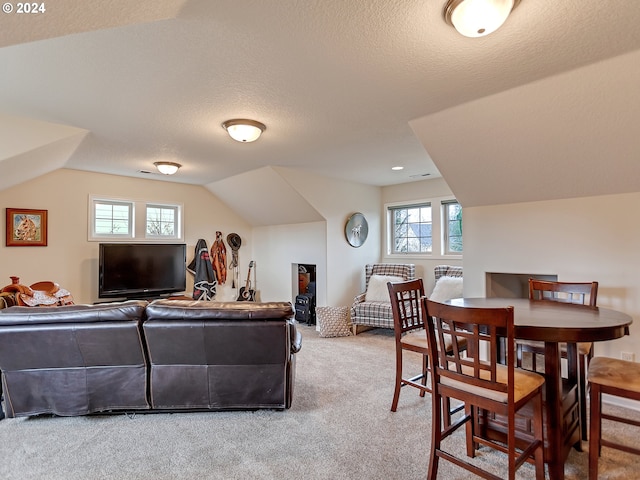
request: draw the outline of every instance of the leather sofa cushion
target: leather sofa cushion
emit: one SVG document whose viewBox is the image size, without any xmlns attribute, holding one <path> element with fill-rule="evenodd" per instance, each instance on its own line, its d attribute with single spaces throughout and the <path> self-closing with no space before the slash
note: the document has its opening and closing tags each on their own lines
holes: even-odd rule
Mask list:
<svg viewBox="0 0 640 480">
<path fill-rule="evenodd" d="M 165 319 L 169 320 L 192 319 L 204 319 L 211 320 L 222 319 L 226 320 L 279 319 L 288 319 L 294 316 L 293 305 L 288 302 L 225 302 L 178 300 L 156 300 L 148 306 L 146 311 L 148 319 Z"/>
<path fill-rule="evenodd" d="M 147 301 L 132 300 L 123 302 L 116 302 L 93 305 L 72 305 L 53 307 L 34 307 L 16 306 L 0 310 L 0 327 L 11 325 L 25 325 L 59 323 L 72 323 L 112 321 L 142 320 Z"/>
</svg>

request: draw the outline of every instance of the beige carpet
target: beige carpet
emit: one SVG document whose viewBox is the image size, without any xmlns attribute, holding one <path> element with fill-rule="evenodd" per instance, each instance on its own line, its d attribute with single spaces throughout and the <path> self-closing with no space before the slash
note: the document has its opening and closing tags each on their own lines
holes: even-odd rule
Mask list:
<svg viewBox="0 0 640 480">
<path fill-rule="evenodd" d="M 302 350 L 298 355 L 296 387 L 292 409 L 284 411 L 116 415 L 64 418 L 7 419 L 0 421 L 0 480 L 175 479 L 425 479 L 430 439 L 430 397 L 420 398 L 415 389 L 403 389 L 397 413 L 390 412 L 394 370 L 393 336 L 389 330 L 370 330 L 355 337 L 321 339 L 312 327 L 300 326 L 304 337 Z M 635 479 L 640 465 L 639 457 L 604 449 L 601 464 L 601 479 Z M 586 452 L 571 451 L 566 468 L 566 479 L 571 480 L 586 479 L 587 456 Z M 500 475 L 504 470 L 504 457 L 484 448 L 476 461 Z M 443 462 L 439 479 L 469 480 L 471 475 Z M 628 438 L 632 443 L 639 433 L 625 430 L 616 431 L 616 436 Z M 533 468 L 526 464 L 517 478 L 533 479 Z M 454 436 L 454 448 L 463 449 L 464 436 Z M 419 357 L 412 364 L 418 369 Z"/>
</svg>

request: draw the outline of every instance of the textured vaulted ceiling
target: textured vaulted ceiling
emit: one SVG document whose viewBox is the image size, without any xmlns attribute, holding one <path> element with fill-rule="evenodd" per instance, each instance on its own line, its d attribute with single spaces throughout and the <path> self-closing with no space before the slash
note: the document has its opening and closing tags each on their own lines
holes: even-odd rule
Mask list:
<svg viewBox="0 0 640 480">
<path fill-rule="evenodd" d="M 501 30 L 483 39 L 462 37 L 442 20 L 443 0 L 321 0 L 112 0 L 108 1 L 56 0 L 41 14 L 0 14 L 0 167 L 33 161 L 39 167 L 23 175 L 37 175 L 62 167 L 204 185 L 217 184 L 220 191 L 244 175 L 252 180 L 266 166 L 282 166 L 373 185 L 386 185 L 438 176 L 440 172 L 464 205 L 473 205 L 638 190 L 638 142 L 640 65 L 640 2 L 588 0 L 523 0 Z M 219 124 L 235 117 L 250 117 L 268 125 L 263 137 L 252 145 L 233 142 Z M 184 166 L 173 178 L 154 173 L 153 161 L 177 161 Z M 0 175 L 0 189 L 25 179 Z M 389 170 L 393 165 L 406 166 L 400 173 Z"/>
</svg>

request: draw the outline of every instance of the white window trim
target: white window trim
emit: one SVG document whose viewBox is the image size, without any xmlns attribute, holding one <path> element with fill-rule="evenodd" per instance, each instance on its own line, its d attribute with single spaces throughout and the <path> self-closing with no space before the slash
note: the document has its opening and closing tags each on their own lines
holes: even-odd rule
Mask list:
<svg viewBox="0 0 640 480">
<path fill-rule="evenodd" d="M 440 205 L 442 214 L 442 227 L 441 231 L 442 241 L 442 255 L 449 258 L 454 257 L 462 257 L 464 251 L 461 253 L 453 252 L 448 248 L 450 245 L 450 240 L 448 237 L 448 228 L 449 228 L 447 220 L 448 220 L 447 216 L 445 212 L 447 205 L 455 202 L 462 208 L 456 198 L 451 200 L 442 200 Z M 464 217 L 462 221 L 464 224 Z M 464 244 L 463 247 L 464 250 Z"/>
<path fill-rule="evenodd" d="M 404 202 L 396 204 L 388 204 L 385 206 L 387 229 L 387 251 L 388 256 L 392 256 L 404 258 L 408 256 L 427 257 L 432 256 L 434 247 L 433 232 L 434 234 L 433 223 L 435 220 L 433 214 L 434 205 L 428 199 L 427 201 L 409 202 Z M 432 239 L 431 252 L 410 252 L 404 253 L 394 252 L 394 228 L 393 211 L 398 209 L 413 208 L 417 207 L 427 207 L 431 213 L 431 221 Z"/>
<path fill-rule="evenodd" d="M 88 207 L 88 241 L 95 242 L 151 242 L 184 241 L 184 205 L 181 203 L 162 201 L 145 200 L 89 194 Z M 128 203 L 132 204 L 132 229 L 130 234 L 124 235 L 94 235 L 95 228 L 94 205 L 96 201 L 120 203 Z M 176 232 L 176 236 L 146 236 L 146 216 L 147 206 L 159 206 L 176 207 L 178 216 Z"/>
<path fill-rule="evenodd" d="M 88 220 L 88 241 L 131 241 L 135 236 L 135 202 L 129 199 L 89 195 Z M 102 202 L 112 204 L 126 204 L 130 206 L 131 218 L 129 219 L 130 223 L 130 227 L 128 232 L 124 234 L 120 234 L 100 235 L 95 233 L 95 205 Z"/>
<path fill-rule="evenodd" d="M 443 197 L 434 197 L 408 201 L 387 203 L 383 205 L 385 232 L 385 258 L 400 260 L 404 260 L 413 258 L 418 259 L 462 259 L 464 255 L 456 254 L 443 254 L 443 242 L 444 236 L 442 212 L 442 203 L 446 201 L 456 200 L 455 196 L 445 196 Z M 392 253 L 393 249 L 393 224 L 389 208 L 408 206 L 419 204 L 431 204 L 432 218 L 432 252 L 428 253 Z"/>
<path fill-rule="evenodd" d="M 145 238 L 149 240 L 180 240 L 183 238 L 182 219 L 182 212 L 183 208 L 182 204 L 151 202 L 146 202 L 144 209 L 144 226 Z M 175 218 L 174 227 L 175 235 L 151 235 L 147 233 L 147 215 L 149 207 L 156 207 L 170 209 L 175 209 Z"/>
</svg>

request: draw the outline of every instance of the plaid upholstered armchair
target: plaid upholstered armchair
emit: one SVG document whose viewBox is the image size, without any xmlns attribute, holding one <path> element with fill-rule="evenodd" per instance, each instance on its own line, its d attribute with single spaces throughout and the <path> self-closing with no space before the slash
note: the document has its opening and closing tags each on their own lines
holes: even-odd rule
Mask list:
<svg viewBox="0 0 640 480">
<path fill-rule="evenodd" d="M 366 264 L 365 269 L 366 291 L 356 296 L 350 310 L 354 335 L 361 331 L 374 327 L 394 329 L 392 309 L 387 287 L 387 282 L 413 280 L 415 276 L 415 264 Z"/>
<path fill-rule="evenodd" d="M 434 268 L 434 276 L 436 281 L 444 276 L 457 277 L 463 277 L 463 267 L 459 266 L 439 265 Z"/>
</svg>

